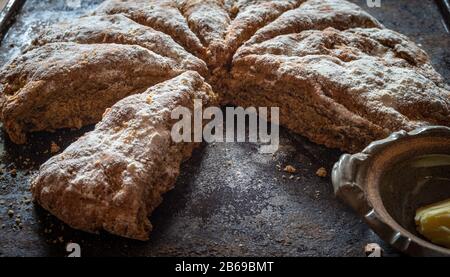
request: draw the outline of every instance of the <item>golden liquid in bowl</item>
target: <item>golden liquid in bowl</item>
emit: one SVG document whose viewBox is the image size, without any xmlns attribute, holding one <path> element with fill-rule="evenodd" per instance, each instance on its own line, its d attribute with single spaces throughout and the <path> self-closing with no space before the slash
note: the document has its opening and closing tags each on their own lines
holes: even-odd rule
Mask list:
<svg viewBox="0 0 450 277">
<path fill-rule="evenodd" d="M 412 158 L 394 164 L 384 175 L 380 187 L 380 195 L 388 213 L 403 227 L 414 234 L 421 235 L 417 232 L 415 220 L 416 212 L 419 208 L 442 201 L 450 198 L 450 155 L 444 154 L 431 154 L 412 157 Z"/>
</svg>

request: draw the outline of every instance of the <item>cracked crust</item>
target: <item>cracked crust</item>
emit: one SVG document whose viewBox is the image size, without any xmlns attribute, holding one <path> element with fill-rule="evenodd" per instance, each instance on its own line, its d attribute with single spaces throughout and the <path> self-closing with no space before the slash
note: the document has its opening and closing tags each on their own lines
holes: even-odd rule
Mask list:
<svg viewBox="0 0 450 277">
<path fill-rule="evenodd" d="M 178 44 L 168 35 L 137 23 L 120 14 L 114 15 L 106 15 L 82 17 L 78 19 L 56 24 L 51 26 L 44 31 L 33 42 L 34 47 L 39 46 L 54 42 L 75 42 L 83 44 L 104 43 L 110 43 L 136 45 L 141 46 L 159 55 L 173 59 L 174 64 L 181 69 L 198 71 L 202 76 L 207 76 L 208 70 L 205 62 L 191 54 Z"/>
<path fill-rule="evenodd" d="M 39 173 L 32 182 L 31 189 L 35 200 L 47 210 L 74 228 L 96 233 L 102 230 L 125 237 L 141 240 L 147 240 L 152 227 L 148 217 L 162 200 L 162 194 L 173 188 L 181 162 L 189 157 L 196 143 L 174 143 L 171 138 L 171 129 L 174 122 L 171 118 L 171 111 L 178 107 L 184 107 L 193 112 L 193 99 L 201 99 L 204 106 L 214 104 L 216 97 L 209 86 L 197 72 L 186 72 L 170 80 L 157 85 L 140 94 L 130 96 L 120 101 L 108 110 L 92 132 L 86 134 L 59 155 L 53 157 L 41 166 Z"/>
<path fill-rule="evenodd" d="M 303 3 L 297 8 L 284 13 L 271 23 L 258 30 L 252 38 L 247 43 L 249 44 L 258 43 L 275 37 L 280 35 L 294 33 L 299 33 L 306 30 L 314 29 L 319 30 L 331 27 L 341 30 L 358 27 L 367 28 L 382 28 L 382 25 L 373 17 L 356 5 L 343 0 L 310 0 Z"/>
<path fill-rule="evenodd" d="M 181 12 L 177 1 L 173 0 L 135 0 L 131 1 L 123 0 L 106 0 L 95 10 L 94 15 L 107 14 L 123 14 L 133 20 L 140 24 L 151 27 L 156 30 L 160 31 L 170 36 L 178 43 L 183 46 L 186 50 L 200 58 L 205 59 L 206 57 L 206 50 L 197 36 L 191 31 L 185 18 Z"/>
<path fill-rule="evenodd" d="M 190 28 L 199 38 L 207 50 L 207 55 L 206 59 L 210 67 L 214 68 L 218 67 L 223 59 L 227 57 L 228 49 L 225 40 L 226 33 L 231 21 L 227 8 L 223 0 L 178 0 L 179 7 L 183 14 L 186 18 Z"/>
<path fill-rule="evenodd" d="M 297 8 L 305 0 L 285 0 L 275 1 L 253 0 L 239 0 L 234 2 L 231 8 L 231 12 L 233 20 L 228 29 L 225 40 L 225 44 L 230 48 L 230 55 L 233 53 L 258 30 L 279 17 L 280 15 L 289 10 Z"/>
<path fill-rule="evenodd" d="M 261 43 L 242 47 L 236 54 L 233 62 L 231 90 L 237 92 L 229 98 L 235 105 L 280 106 L 282 124 L 318 143 L 352 152 L 359 151 L 373 140 L 382 138 L 390 133 L 401 129 L 410 130 L 423 125 L 450 125 L 450 94 L 438 73 L 432 68 L 425 53 L 403 36 L 387 29 L 351 29 L 343 32 L 333 28 L 328 28 L 322 31 L 313 30 L 295 34 L 281 35 Z"/>
<path fill-rule="evenodd" d="M 18 57 L 5 66 L 0 74 L 1 92 L 0 107 L 3 124 L 12 141 L 19 144 L 26 143 L 26 132 L 64 128 L 77 128 L 98 122 L 104 110 L 119 100 L 131 94 L 142 92 L 150 86 L 171 78 L 183 72 L 177 68 L 171 59 L 165 58 L 139 46 L 133 45 L 101 44 L 51 43 L 30 51 Z"/>
<path fill-rule="evenodd" d="M 361 27 L 365 28 L 374 27 L 382 28 L 382 25 L 374 18 L 355 5 L 343 0 L 293 0 L 273 1 L 251 0 L 243 0 L 239 1 L 235 1 L 231 11 L 232 17 L 234 18 L 228 30 L 225 42 L 228 48 L 227 54 L 223 59 L 222 68 L 214 73 L 211 79 L 216 89 L 221 90 L 227 90 L 227 85 L 222 82 L 228 78 L 233 56 L 242 45 L 247 46 L 268 40 L 279 35 L 294 33 L 300 33 L 307 30 L 316 29 L 322 30 L 328 27 L 333 27 L 343 30 L 356 27 Z"/>
</svg>

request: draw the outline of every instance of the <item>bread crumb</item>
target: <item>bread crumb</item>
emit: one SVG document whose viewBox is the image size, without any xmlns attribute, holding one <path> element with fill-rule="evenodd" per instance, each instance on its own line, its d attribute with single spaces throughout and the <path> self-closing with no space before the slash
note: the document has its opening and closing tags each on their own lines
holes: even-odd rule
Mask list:
<svg viewBox="0 0 450 277">
<path fill-rule="evenodd" d="M 52 140 L 51 144 L 50 151 L 53 155 L 54 154 L 60 151 L 60 147 L 54 142 Z"/>
<path fill-rule="evenodd" d="M 296 168 L 291 165 L 287 165 L 284 169 L 285 172 L 293 174 L 296 173 L 297 169 L 296 171 Z"/>
<path fill-rule="evenodd" d="M 364 251 L 367 257 L 382 257 L 383 255 L 384 250 L 376 243 L 369 243 L 364 247 Z"/>
<path fill-rule="evenodd" d="M 318 169 L 316 173 L 317 176 L 321 177 L 325 178 L 323 177 L 327 177 L 327 170 L 323 167 L 322 167 Z"/>
<path fill-rule="evenodd" d="M 10 170 L 9 172 L 14 178 L 17 174 L 17 170 L 14 168 Z"/>
</svg>

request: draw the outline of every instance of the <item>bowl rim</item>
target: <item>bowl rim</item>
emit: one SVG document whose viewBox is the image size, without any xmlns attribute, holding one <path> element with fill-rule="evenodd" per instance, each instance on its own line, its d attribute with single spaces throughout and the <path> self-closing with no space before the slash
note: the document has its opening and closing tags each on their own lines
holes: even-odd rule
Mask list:
<svg viewBox="0 0 450 277">
<path fill-rule="evenodd" d="M 400 251 L 413 256 L 450 256 L 450 249 L 432 243 L 423 238 L 412 233 L 396 221 L 389 213 L 384 205 L 382 198 L 379 191 L 379 180 L 381 176 L 381 170 L 372 170 L 377 162 L 379 163 L 381 158 L 386 151 L 411 140 L 423 139 L 431 137 L 439 137 L 446 141 L 450 141 L 450 128 L 443 126 L 425 126 L 409 132 L 401 131 L 393 133 L 387 138 L 373 142 L 361 152 L 352 155 L 348 154 L 344 154 L 334 166 L 332 172 L 332 181 L 336 196 L 352 207 L 375 232 L 385 241 Z"/>
</svg>

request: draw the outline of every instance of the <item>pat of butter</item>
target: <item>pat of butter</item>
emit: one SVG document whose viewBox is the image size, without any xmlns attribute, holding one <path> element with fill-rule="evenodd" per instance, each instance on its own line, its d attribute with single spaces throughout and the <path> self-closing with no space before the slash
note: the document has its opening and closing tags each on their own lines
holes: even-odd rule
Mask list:
<svg viewBox="0 0 450 277">
<path fill-rule="evenodd" d="M 423 207 L 417 210 L 415 220 L 417 227 L 418 232 L 435 244 L 450 248 L 450 199 Z"/>
</svg>

